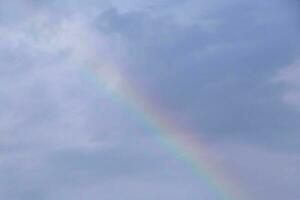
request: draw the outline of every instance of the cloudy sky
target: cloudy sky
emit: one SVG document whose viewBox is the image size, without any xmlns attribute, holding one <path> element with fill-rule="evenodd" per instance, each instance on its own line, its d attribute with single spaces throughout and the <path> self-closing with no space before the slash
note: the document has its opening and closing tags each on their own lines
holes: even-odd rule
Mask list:
<svg viewBox="0 0 300 200">
<path fill-rule="evenodd" d="M 0 199 L 15 200 L 83 200 L 90 199 L 113 200 L 224 200 L 219 194 L 221 189 L 212 186 L 183 159 L 156 139 L 156 132 L 143 117 L 146 113 L 131 110 L 134 104 L 144 105 L 145 101 L 161 113 L 171 118 L 172 123 L 191 134 L 205 145 L 210 157 L 224 172 L 236 191 L 242 191 L 246 194 L 240 199 L 229 196 L 226 200 L 300 200 L 300 17 L 300 5 L 297 0 L 151 0 L 0 0 Z M 129 84 L 143 98 L 118 100 L 125 84 Z"/>
</svg>

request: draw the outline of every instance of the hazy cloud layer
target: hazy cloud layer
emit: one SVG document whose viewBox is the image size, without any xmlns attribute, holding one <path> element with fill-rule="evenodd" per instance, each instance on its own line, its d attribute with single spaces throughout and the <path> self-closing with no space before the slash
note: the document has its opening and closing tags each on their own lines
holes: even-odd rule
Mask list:
<svg viewBox="0 0 300 200">
<path fill-rule="evenodd" d="M 154 138 L 152 130 L 123 104 L 118 103 L 112 93 L 128 80 L 142 94 L 178 123 L 204 138 L 210 148 L 213 159 L 227 170 L 228 175 L 247 191 L 254 200 L 281 199 L 298 200 L 300 196 L 298 189 L 300 162 L 299 158 L 300 104 L 299 23 L 298 16 L 299 6 L 296 1 L 281 1 L 265 2 L 257 1 L 193 0 L 175 1 L 165 0 L 147 1 L 143 0 L 73 1 L 14 0 L 0 2 L 0 198 L 13 200 L 56 199 L 150 199 L 203 199 L 212 200 L 217 198 L 217 191 L 209 187 L 204 179 L 195 176 L 187 163 L 180 161 Z M 97 76 L 102 78 L 105 84 L 97 82 Z"/>
</svg>

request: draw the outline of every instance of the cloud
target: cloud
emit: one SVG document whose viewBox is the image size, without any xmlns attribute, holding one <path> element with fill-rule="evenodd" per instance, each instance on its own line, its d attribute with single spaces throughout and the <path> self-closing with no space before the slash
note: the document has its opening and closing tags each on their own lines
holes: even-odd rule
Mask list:
<svg viewBox="0 0 300 200">
<path fill-rule="evenodd" d="M 2 156 L 0 160 L 1 182 L 1 198 L 17 199 L 21 198 L 28 199 L 52 199 L 60 188 L 67 191 L 59 194 L 68 196 L 73 189 L 83 184 L 99 184 L 119 176 L 134 176 L 160 172 L 159 163 L 164 161 L 164 153 L 157 150 L 149 138 L 144 136 L 144 125 L 139 125 L 136 120 L 120 105 L 115 105 L 112 100 L 107 94 L 106 90 L 114 87 L 120 82 L 120 77 L 116 77 L 115 67 L 123 68 L 119 64 L 123 55 L 122 45 L 116 36 L 99 33 L 91 26 L 90 19 L 80 14 L 75 14 L 69 18 L 53 19 L 51 13 L 37 13 L 12 27 L 1 23 L 1 36 L 0 47 L 2 56 L 0 67 L 1 74 L 0 99 L 1 103 L 0 146 Z M 94 83 L 91 77 L 86 77 L 83 71 L 89 67 L 96 68 L 107 84 L 104 88 Z M 74 176 L 79 176 L 75 181 Z"/>
<path fill-rule="evenodd" d="M 84 199 L 88 198 L 121 199 L 215 199 L 215 191 L 211 191 L 203 180 L 196 178 L 187 164 L 177 160 L 152 137 L 152 130 L 124 105 L 116 104 L 111 92 L 127 81 L 163 112 L 173 116 L 175 122 L 186 126 L 196 134 L 201 133 L 211 147 L 216 160 L 228 167 L 228 171 L 241 176 L 237 178 L 260 199 L 281 199 L 287 196 L 292 200 L 299 195 L 295 186 L 299 185 L 297 153 L 299 149 L 299 112 L 281 102 L 282 94 L 288 103 L 298 106 L 299 97 L 298 64 L 288 65 L 297 53 L 298 47 L 297 40 L 299 33 L 295 16 L 284 2 L 278 1 L 271 3 L 235 0 L 230 2 L 222 0 L 204 1 L 132 1 L 50 1 L 30 0 L 24 1 L 1 1 L 0 6 L 0 146 L 1 153 L 0 166 L 0 197 L 4 199 Z M 277 84 L 269 83 L 276 73 Z M 100 78 L 107 84 L 103 85 L 94 80 Z"/>
<path fill-rule="evenodd" d="M 276 146 L 280 146 L 281 133 L 293 133 L 300 128 L 296 119 L 298 114 L 290 110 L 280 100 L 280 88 L 268 82 L 277 71 L 291 61 L 298 48 L 296 41 L 299 31 L 296 25 L 296 21 L 288 6 L 280 1 L 269 4 L 261 2 L 246 2 L 236 1 L 229 3 L 222 1 L 215 1 L 210 4 L 200 7 L 202 2 L 186 1 L 182 3 L 176 2 L 167 6 L 163 4 L 157 5 L 155 10 L 141 10 L 123 13 L 116 9 L 110 9 L 100 14 L 95 23 L 100 32 L 119 35 L 121 39 L 127 47 L 126 70 L 135 85 L 142 85 L 142 90 L 148 98 L 160 105 L 162 109 L 187 126 L 193 127 L 195 132 L 205 132 L 207 137 L 238 137 L 244 140 L 255 140 L 271 146 L 278 141 Z M 192 18 L 194 22 L 183 23 L 178 17 L 178 12 L 183 9 L 188 10 L 185 17 Z M 215 23 L 205 24 L 207 20 Z M 199 11 L 207 9 L 204 13 Z M 193 12 L 193 8 L 199 12 Z"/>
<path fill-rule="evenodd" d="M 81 143 L 88 142 L 90 136 L 80 136 L 75 133 L 79 131 L 72 131 L 67 129 L 81 129 L 86 122 L 82 116 L 88 109 L 86 98 L 79 95 L 83 83 L 79 75 L 64 57 L 59 56 L 69 48 L 67 43 L 64 43 L 65 36 L 69 34 L 64 28 L 57 24 L 52 24 L 49 20 L 48 16 L 39 15 L 31 19 L 14 28 L 1 27 L 1 36 L 2 40 L 1 45 L 1 51 L 8 50 L 7 56 L 4 53 L 4 60 L 1 64 L 2 78 L 2 90 L 5 94 L 2 99 L 8 105 L 2 109 L 6 109 L 9 115 L 1 115 L 2 121 L 6 122 L 1 127 L 2 139 L 7 138 L 8 141 L 16 142 L 35 143 L 43 146 L 53 142 L 53 146 L 67 145 L 67 141 L 71 141 L 70 145 Z M 68 124 L 77 119 L 77 123 L 72 125 L 72 128 Z M 25 140 L 22 135 L 26 135 Z M 17 136 L 20 140 L 15 140 Z"/>
<path fill-rule="evenodd" d="M 297 200 L 300 196 L 299 190 L 295 186 L 299 184 L 299 173 L 298 169 L 300 165 L 299 152 L 292 153 L 285 151 L 273 151 L 263 146 L 251 145 L 244 143 L 240 143 L 229 141 L 227 142 L 223 142 L 213 146 L 212 148 L 216 154 L 223 157 L 219 160 L 223 160 L 222 165 L 226 166 L 230 174 L 234 174 L 241 185 L 246 188 L 250 199 L 278 199 L 287 198 L 293 200 Z"/>
<path fill-rule="evenodd" d="M 275 82 L 279 84 L 284 85 L 284 90 L 282 98 L 284 102 L 288 103 L 289 105 L 293 106 L 297 109 L 299 109 L 300 107 L 300 61 L 296 60 L 295 62 L 288 66 L 284 68 L 279 70 L 275 78 L 274 79 Z"/>
</svg>

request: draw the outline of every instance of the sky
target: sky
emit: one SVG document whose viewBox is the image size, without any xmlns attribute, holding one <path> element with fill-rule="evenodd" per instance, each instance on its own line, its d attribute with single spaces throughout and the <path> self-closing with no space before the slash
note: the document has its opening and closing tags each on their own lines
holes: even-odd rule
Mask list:
<svg viewBox="0 0 300 200">
<path fill-rule="evenodd" d="M 101 0 L 9 0 L 0 0 L 0 199 L 15 200 L 83 200 L 90 199 L 113 200 L 264 200 L 300 200 L 300 169 L 300 5 L 297 0 L 275 0 L 271 1 L 249 0 Z M 174 149 L 158 139 L 159 133 L 168 142 L 172 142 L 174 130 L 184 130 L 183 137 L 193 136 L 195 149 L 204 148 L 202 152 L 190 153 L 188 144 L 178 138 L 179 150 Z M 226 178 L 218 175 L 219 170 L 204 170 L 209 165 L 205 159 L 199 161 L 200 167 L 195 168 L 180 154 L 186 154 L 194 161 L 199 154 L 205 153 Z M 164 129 L 160 122 L 164 118 L 168 118 L 170 128 Z M 239 198 L 230 193 L 243 193 Z M 218 186 L 210 183 L 209 179 L 214 179 Z M 227 183 L 233 185 L 231 191 L 226 187 Z M 157 125 L 152 125 L 151 119 L 158 121 Z M 145 104 L 152 109 L 142 109 Z"/>
</svg>

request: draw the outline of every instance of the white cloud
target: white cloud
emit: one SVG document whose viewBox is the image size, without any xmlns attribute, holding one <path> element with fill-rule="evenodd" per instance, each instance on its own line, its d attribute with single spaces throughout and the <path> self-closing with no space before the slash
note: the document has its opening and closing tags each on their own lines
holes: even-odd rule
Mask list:
<svg viewBox="0 0 300 200">
<path fill-rule="evenodd" d="M 108 89 L 114 88 L 121 80 L 121 74 L 116 68 L 120 63 L 122 47 L 119 40 L 109 35 L 101 34 L 90 25 L 90 18 L 82 15 L 76 15 L 53 21 L 53 13 L 39 13 L 15 26 L 0 26 L 0 49 L 9 51 L 12 58 L 8 58 L 0 63 L 0 70 L 9 71 L 9 73 L 1 75 L 1 93 L 4 101 L 8 103 L 7 109 L 0 114 L 1 122 L 0 126 L 1 136 L 0 145 L 24 145 L 55 149 L 72 147 L 93 148 L 105 145 L 105 141 L 96 142 L 93 135 L 87 129 L 92 110 L 91 100 L 89 96 L 85 96 L 86 92 L 81 70 L 85 68 L 95 68 L 100 75 L 104 77 Z M 9 68 L 18 67 L 18 73 L 10 73 Z M 16 63 L 11 63 L 13 58 Z"/>
<path fill-rule="evenodd" d="M 274 80 L 276 83 L 280 83 L 284 85 L 285 87 L 284 93 L 283 93 L 282 97 L 283 101 L 299 109 L 300 109 L 300 60 L 297 60 L 288 66 L 283 68 L 284 69 L 279 70 Z"/>
</svg>

